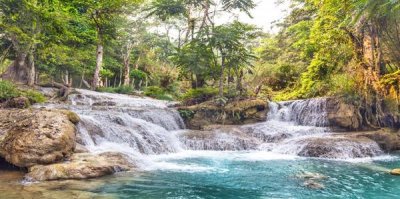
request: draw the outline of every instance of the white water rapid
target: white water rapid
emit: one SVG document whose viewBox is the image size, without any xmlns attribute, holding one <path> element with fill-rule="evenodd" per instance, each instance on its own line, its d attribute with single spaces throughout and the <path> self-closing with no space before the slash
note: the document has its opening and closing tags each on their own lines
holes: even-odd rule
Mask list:
<svg viewBox="0 0 400 199">
<path fill-rule="evenodd" d="M 116 94 L 101 93 L 84 90 L 78 90 L 79 94 L 74 94 L 69 97 L 70 105 L 48 104 L 44 107 L 53 108 L 67 108 L 77 113 L 81 119 L 78 129 L 78 142 L 83 145 L 92 153 L 111 151 L 121 152 L 131 157 L 133 161 L 142 163 L 149 167 L 149 165 L 142 162 L 158 155 L 157 159 L 172 154 L 198 154 L 205 150 L 210 151 L 253 151 L 259 154 L 275 154 L 271 157 L 303 156 L 342 159 L 372 157 L 384 153 L 375 142 L 368 140 L 359 140 L 342 138 L 332 133 L 328 127 L 329 123 L 326 116 L 326 99 L 316 99 L 275 103 L 270 103 L 267 121 L 255 124 L 239 126 L 216 127 L 207 131 L 197 131 L 185 129 L 184 123 L 177 110 L 170 108 L 171 102 Z M 161 165 L 166 166 L 174 167 L 174 165 Z"/>
</svg>

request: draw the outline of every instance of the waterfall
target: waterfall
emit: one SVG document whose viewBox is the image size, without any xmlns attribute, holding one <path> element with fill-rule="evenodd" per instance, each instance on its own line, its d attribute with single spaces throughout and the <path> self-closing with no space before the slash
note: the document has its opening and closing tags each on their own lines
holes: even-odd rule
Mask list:
<svg viewBox="0 0 400 199">
<path fill-rule="evenodd" d="M 270 111 L 268 115 L 268 120 L 274 120 L 290 122 L 294 122 L 299 125 L 312 126 L 325 127 L 329 125 L 329 122 L 327 118 L 327 100 L 324 98 L 314 98 L 316 99 L 301 100 L 281 102 L 279 103 L 271 102 L 269 105 Z"/>
<path fill-rule="evenodd" d="M 145 159 L 147 155 L 152 155 L 191 151 L 209 150 L 216 151 L 235 151 L 254 150 L 270 152 L 275 154 L 344 159 L 348 158 L 369 157 L 382 154 L 382 151 L 376 143 L 368 139 L 357 139 L 338 136 L 330 130 L 327 115 L 327 100 L 322 98 L 281 102 L 270 102 L 267 120 L 260 123 L 237 126 L 217 126 L 206 131 L 197 131 L 186 129 L 184 123 L 177 110 L 171 107 L 171 102 L 142 97 L 135 97 L 126 95 L 103 93 L 78 89 L 79 94 L 70 95 L 68 104 L 52 104 L 40 105 L 50 108 L 64 108 L 69 109 L 77 113 L 81 119 L 78 129 L 78 142 L 86 147 L 92 153 L 109 151 L 120 152 L 128 155 L 135 159 Z"/>
</svg>

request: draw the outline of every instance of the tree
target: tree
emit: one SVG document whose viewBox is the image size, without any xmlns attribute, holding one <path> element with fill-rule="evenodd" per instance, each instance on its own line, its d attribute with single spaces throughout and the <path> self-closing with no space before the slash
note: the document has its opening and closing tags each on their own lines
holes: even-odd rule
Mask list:
<svg viewBox="0 0 400 199">
<path fill-rule="evenodd" d="M 36 72 L 35 65 L 35 59 L 37 50 L 49 43 L 56 42 L 60 39 L 59 36 L 65 33 L 67 29 L 63 20 L 68 19 L 68 12 L 62 9 L 61 1 L 41 1 L 35 0 L 31 1 L 21 0 L 0 0 L 1 20 L 0 28 L 4 33 L 7 40 L 11 41 L 15 55 L 14 61 L 9 67 L 3 77 L 15 81 L 27 84 L 31 86 L 35 83 Z"/>
<path fill-rule="evenodd" d="M 137 5 L 141 0 L 107 0 L 99 1 L 93 0 L 89 1 L 83 0 L 76 0 L 74 3 L 76 7 L 78 7 L 80 11 L 84 13 L 87 19 L 94 28 L 95 28 L 97 37 L 96 62 L 95 70 L 93 76 L 92 85 L 92 89 L 96 89 L 100 84 L 100 72 L 102 69 L 103 63 L 104 49 L 104 45 L 107 38 L 115 34 L 115 26 L 114 21 L 120 16 L 130 11 L 131 7 Z"/>
<path fill-rule="evenodd" d="M 239 68 L 246 65 L 250 65 L 250 60 L 255 57 L 251 53 L 249 49 L 247 49 L 245 44 L 254 38 L 249 33 L 255 29 L 250 26 L 241 23 L 236 21 L 231 24 L 227 25 L 216 26 L 214 30 L 210 39 L 210 46 L 218 51 L 219 56 L 220 60 L 220 67 L 219 90 L 219 96 L 223 97 L 225 73 L 226 67 L 235 68 L 237 75 L 237 88 L 241 90 Z"/>
</svg>

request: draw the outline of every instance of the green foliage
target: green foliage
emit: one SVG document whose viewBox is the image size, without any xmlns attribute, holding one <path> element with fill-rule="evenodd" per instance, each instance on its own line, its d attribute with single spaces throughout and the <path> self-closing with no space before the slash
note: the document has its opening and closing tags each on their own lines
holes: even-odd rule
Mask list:
<svg viewBox="0 0 400 199">
<path fill-rule="evenodd" d="M 146 96 L 162 100 L 173 101 L 174 99 L 172 95 L 170 94 L 164 89 L 157 86 L 150 86 L 145 88 L 144 95 L 146 95 Z"/>
<path fill-rule="evenodd" d="M 12 98 L 18 97 L 20 96 L 20 92 L 19 91 L 16 87 L 16 86 L 11 83 L 11 82 L 0 80 L 0 102 L 3 101 L 5 101 Z"/>
<path fill-rule="evenodd" d="M 24 97 L 28 98 L 31 103 L 42 103 L 46 101 L 46 97 L 42 94 L 34 90 L 23 90 L 19 89 L 12 83 L 7 81 L 1 80 L 0 81 L 0 102 L 3 102 L 13 98 L 20 97 Z"/>
<path fill-rule="evenodd" d="M 195 113 L 194 111 L 189 110 L 179 109 L 178 111 L 180 115 L 183 119 L 189 119 L 193 118 L 193 117 Z"/>
<path fill-rule="evenodd" d="M 41 103 L 46 102 L 47 99 L 46 98 L 43 94 L 37 91 L 33 90 L 21 90 L 20 93 L 20 95 L 28 98 L 31 103 Z"/>
<path fill-rule="evenodd" d="M 136 69 L 134 71 L 133 69 L 130 73 L 131 78 L 134 78 L 136 80 L 143 80 L 147 78 L 147 74 L 143 71 Z"/>
<path fill-rule="evenodd" d="M 134 90 L 131 86 L 121 86 L 117 87 L 100 87 L 96 89 L 97 91 L 102 92 L 112 93 L 127 94 L 132 94 Z"/>
<path fill-rule="evenodd" d="M 218 95 L 218 89 L 210 87 L 202 87 L 204 88 L 189 89 L 182 97 L 183 100 L 186 101 L 190 101 L 188 100 L 195 101 L 195 103 L 200 103 L 208 100 Z"/>
</svg>

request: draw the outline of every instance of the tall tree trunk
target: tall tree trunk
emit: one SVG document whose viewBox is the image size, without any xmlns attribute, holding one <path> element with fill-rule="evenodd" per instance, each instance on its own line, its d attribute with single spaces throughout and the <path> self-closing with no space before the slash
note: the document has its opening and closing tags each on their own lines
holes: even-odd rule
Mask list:
<svg viewBox="0 0 400 199">
<path fill-rule="evenodd" d="M 219 85 L 219 97 L 223 98 L 221 97 L 223 97 L 224 82 L 224 78 L 225 62 L 225 57 L 223 53 L 222 52 L 221 63 L 221 70 Z"/>
<path fill-rule="evenodd" d="M 236 90 L 239 91 L 240 94 L 242 94 L 243 88 L 242 82 L 244 74 L 243 75 L 243 70 L 238 70 L 236 74 L 237 74 L 236 83 Z"/>
<path fill-rule="evenodd" d="M 139 64 L 141 57 L 140 55 L 139 55 L 135 65 L 135 70 L 138 70 L 139 68 Z"/>
<path fill-rule="evenodd" d="M 35 80 L 36 74 L 35 76 L 35 71 L 34 56 L 32 52 L 30 54 L 29 52 L 28 59 L 28 68 L 27 85 L 29 86 L 33 86 L 35 84 Z"/>
<path fill-rule="evenodd" d="M 10 81 L 22 83 L 26 84 L 27 82 L 27 80 L 28 70 L 26 61 L 27 57 L 27 53 L 23 52 L 17 52 L 16 58 L 15 59 L 10 65 L 5 72 L 1 76 L 2 78 Z"/>
<path fill-rule="evenodd" d="M 130 61 L 131 53 L 133 48 L 133 44 L 132 42 L 128 42 L 127 46 L 126 44 L 125 55 L 123 56 L 124 72 L 124 86 L 129 86 L 130 84 Z"/>
<path fill-rule="evenodd" d="M 103 57 L 104 53 L 103 47 L 101 39 L 99 39 L 99 42 L 97 46 L 97 52 L 96 57 L 97 55 L 96 62 L 96 66 L 93 79 L 92 85 L 92 89 L 95 90 L 99 85 L 100 87 L 100 72 L 102 68 L 103 61 Z M 101 38 L 100 36 L 99 38 Z"/>
<path fill-rule="evenodd" d="M 124 58 L 124 81 L 123 85 L 125 86 L 129 86 L 130 82 L 130 57 L 128 54 L 127 57 Z"/>
</svg>

